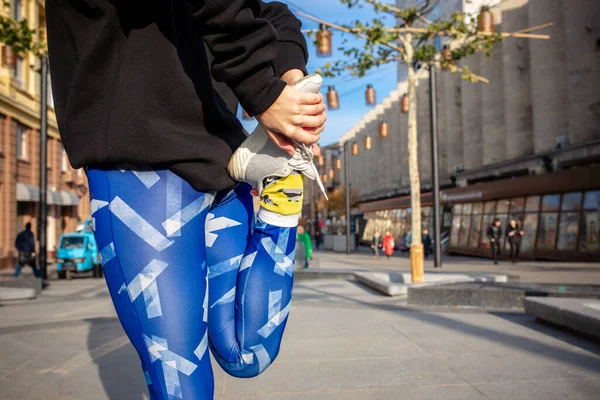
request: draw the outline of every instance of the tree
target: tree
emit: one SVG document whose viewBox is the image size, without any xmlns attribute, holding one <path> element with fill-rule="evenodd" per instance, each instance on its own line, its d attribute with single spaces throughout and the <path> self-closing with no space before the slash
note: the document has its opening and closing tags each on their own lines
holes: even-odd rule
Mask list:
<svg viewBox="0 0 600 400">
<path fill-rule="evenodd" d="M 327 26 L 364 39 L 362 47 L 349 46 L 346 38 L 339 49 L 351 60 L 342 60 L 326 64 L 320 71 L 325 77 L 333 77 L 346 73 L 360 77 L 370 70 L 392 62 L 400 62 L 406 65 L 409 103 L 407 132 L 412 215 L 411 226 L 412 237 L 411 262 L 414 282 L 423 276 L 423 263 L 421 237 L 420 179 L 418 170 L 416 74 L 419 69 L 440 69 L 460 74 L 467 81 L 488 83 L 487 79 L 473 73 L 463 61 L 459 67 L 458 62 L 475 53 L 483 53 L 489 57 L 495 44 L 507 37 L 513 36 L 545 39 L 550 38 L 545 35 L 532 35 L 527 33 L 551 25 L 547 24 L 514 33 L 494 33 L 489 6 L 481 7 L 479 15 L 454 11 L 450 16 L 431 21 L 426 17 L 430 4 L 427 0 L 422 8 L 410 7 L 402 9 L 376 0 L 339 0 L 349 7 L 361 7 L 367 2 L 376 12 L 391 15 L 397 22 L 396 27 L 385 26 L 380 19 L 374 19 L 370 22 L 357 21 L 352 25 L 336 25 L 302 13 L 299 14 Z M 435 46 L 434 40 L 443 37 L 449 45 L 441 49 Z M 320 35 L 314 40 L 317 45 Z"/>
<path fill-rule="evenodd" d="M 346 205 L 345 187 L 342 185 L 338 185 L 332 192 L 328 194 L 329 199 L 328 201 L 323 198 L 320 199 L 317 205 L 319 211 L 323 211 L 326 210 L 330 212 L 335 212 L 335 215 L 338 216 L 345 215 L 345 203 Z M 350 206 L 355 207 L 358 203 L 358 196 L 356 192 L 353 188 L 350 188 Z"/>
<path fill-rule="evenodd" d="M 29 22 L 25 18 L 19 21 L 7 16 L 0 15 L 0 42 L 9 47 L 12 52 L 16 55 L 23 56 L 30 53 L 38 57 L 46 53 L 46 45 L 40 40 L 41 36 L 39 30 L 29 28 Z M 10 2 L 6 1 L 3 4 L 5 10 L 10 14 Z"/>
</svg>

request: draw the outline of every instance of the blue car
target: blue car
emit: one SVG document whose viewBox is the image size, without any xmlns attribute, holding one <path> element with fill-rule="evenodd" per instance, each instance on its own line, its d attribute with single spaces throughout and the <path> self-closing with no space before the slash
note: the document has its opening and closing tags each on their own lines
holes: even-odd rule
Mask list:
<svg viewBox="0 0 600 400">
<path fill-rule="evenodd" d="M 92 231 L 88 224 L 84 223 L 81 231 L 62 235 L 60 239 L 60 243 L 57 254 L 57 271 L 59 279 L 71 279 L 74 273 L 91 271 L 96 279 L 103 276 L 102 272 L 100 254 Z"/>
</svg>

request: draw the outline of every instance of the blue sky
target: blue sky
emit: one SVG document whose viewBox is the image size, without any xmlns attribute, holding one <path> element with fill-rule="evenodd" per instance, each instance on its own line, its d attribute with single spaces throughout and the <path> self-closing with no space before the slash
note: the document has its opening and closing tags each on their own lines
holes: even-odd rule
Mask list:
<svg viewBox="0 0 600 400">
<path fill-rule="evenodd" d="M 397 66 L 390 64 L 371 71 L 364 78 L 353 78 L 348 75 L 334 78 L 325 79 L 322 94 L 326 94 L 327 86 L 334 84 L 340 96 L 340 109 L 333 111 L 328 111 L 328 121 L 326 125 L 326 129 L 321 136 L 320 145 L 326 145 L 336 142 L 339 138 L 357 124 L 370 109 L 366 106 L 364 93 L 367 84 L 372 84 L 376 90 L 378 104 L 397 86 Z M 292 11 L 302 11 L 306 13 L 333 23 L 342 24 L 349 24 L 358 19 L 362 21 L 370 21 L 374 18 L 387 18 L 389 26 L 394 23 L 393 19 L 384 14 L 376 14 L 370 5 L 350 9 L 336 0 L 279 0 L 288 4 Z M 337 50 L 343 39 L 341 32 L 333 31 L 333 56 L 328 58 L 320 58 L 316 56 L 316 51 L 311 39 L 307 39 L 310 55 L 307 71 L 312 72 L 318 67 L 323 66 L 328 60 L 332 62 L 344 56 Z M 302 17 L 303 29 L 315 29 L 319 27 L 317 23 Z M 356 39 L 351 35 L 345 35 L 349 40 L 348 46 L 354 42 L 358 45 L 362 44 L 362 39 Z M 251 131 L 257 123 L 253 121 L 243 121 L 245 128 Z"/>
</svg>

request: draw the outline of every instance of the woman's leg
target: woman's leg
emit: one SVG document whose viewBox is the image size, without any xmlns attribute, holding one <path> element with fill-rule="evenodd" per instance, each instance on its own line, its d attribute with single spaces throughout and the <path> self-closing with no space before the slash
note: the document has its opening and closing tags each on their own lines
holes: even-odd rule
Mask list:
<svg viewBox="0 0 600 400">
<path fill-rule="evenodd" d="M 283 228 L 267 224 L 259 220 L 253 225 L 253 203 L 249 185 L 241 184 L 221 200 L 216 201 L 207 218 L 206 249 L 209 275 L 208 320 L 209 339 L 214 356 L 223 369 L 233 376 L 246 378 L 258 375 L 268 367 L 278 354 L 291 303 L 296 228 Z"/>
<path fill-rule="evenodd" d="M 88 176 L 90 185 L 92 221 L 102 257 L 104 273 L 116 311 L 126 333 L 139 354 L 152 400 L 189 399 L 213 399 L 213 376 L 207 349 L 207 313 L 203 306 L 207 289 L 206 280 L 206 258 L 204 240 L 206 216 L 214 198 L 212 194 L 197 192 L 179 177 L 168 171 L 132 171 L 89 169 Z"/>
</svg>

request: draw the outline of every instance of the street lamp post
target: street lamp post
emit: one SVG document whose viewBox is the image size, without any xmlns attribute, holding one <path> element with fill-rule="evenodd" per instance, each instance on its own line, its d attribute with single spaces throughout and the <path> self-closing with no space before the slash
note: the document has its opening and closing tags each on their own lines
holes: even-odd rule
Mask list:
<svg viewBox="0 0 600 400">
<path fill-rule="evenodd" d="M 430 67 L 429 72 L 430 106 L 431 140 L 432 174 L 433 213 L 434 225 L 434 267 L 441 267 L 441 242 L 440 221 L 439 176 L 438 153 L 437 115 L 436 102 L 436 92 L 435 71 L 433 67 Z"/>
<path fill-rule="evenodd" d="M 350 149 L 351 141 L 346 141 L 343 146 L 344 160 L 345 165 L 344 172 L 344 181 L 345 199 L 346 221 L 346 254 L 351 254 L 351 247 L 350 210 L 350 206 L 349 169 Z"/>
<path fill-rule="evenodd" d="M 38 235 L 39 241 L 39 261 L 41 272 L 41 276 L 43 280 L 48 279 L 47 268 L 47 240 L 46 236 L 47 228 L 47 128 L 47 106 L 48 70 L 47 55 L 42 55 L 40 59 L 41 63 L 40 96 L 41 96 L 40 111 L 40 179 L 39 183 L 40 189 L 40 195 L 38 219 L 38 223 L 39 231 Z"/>
</svg>

